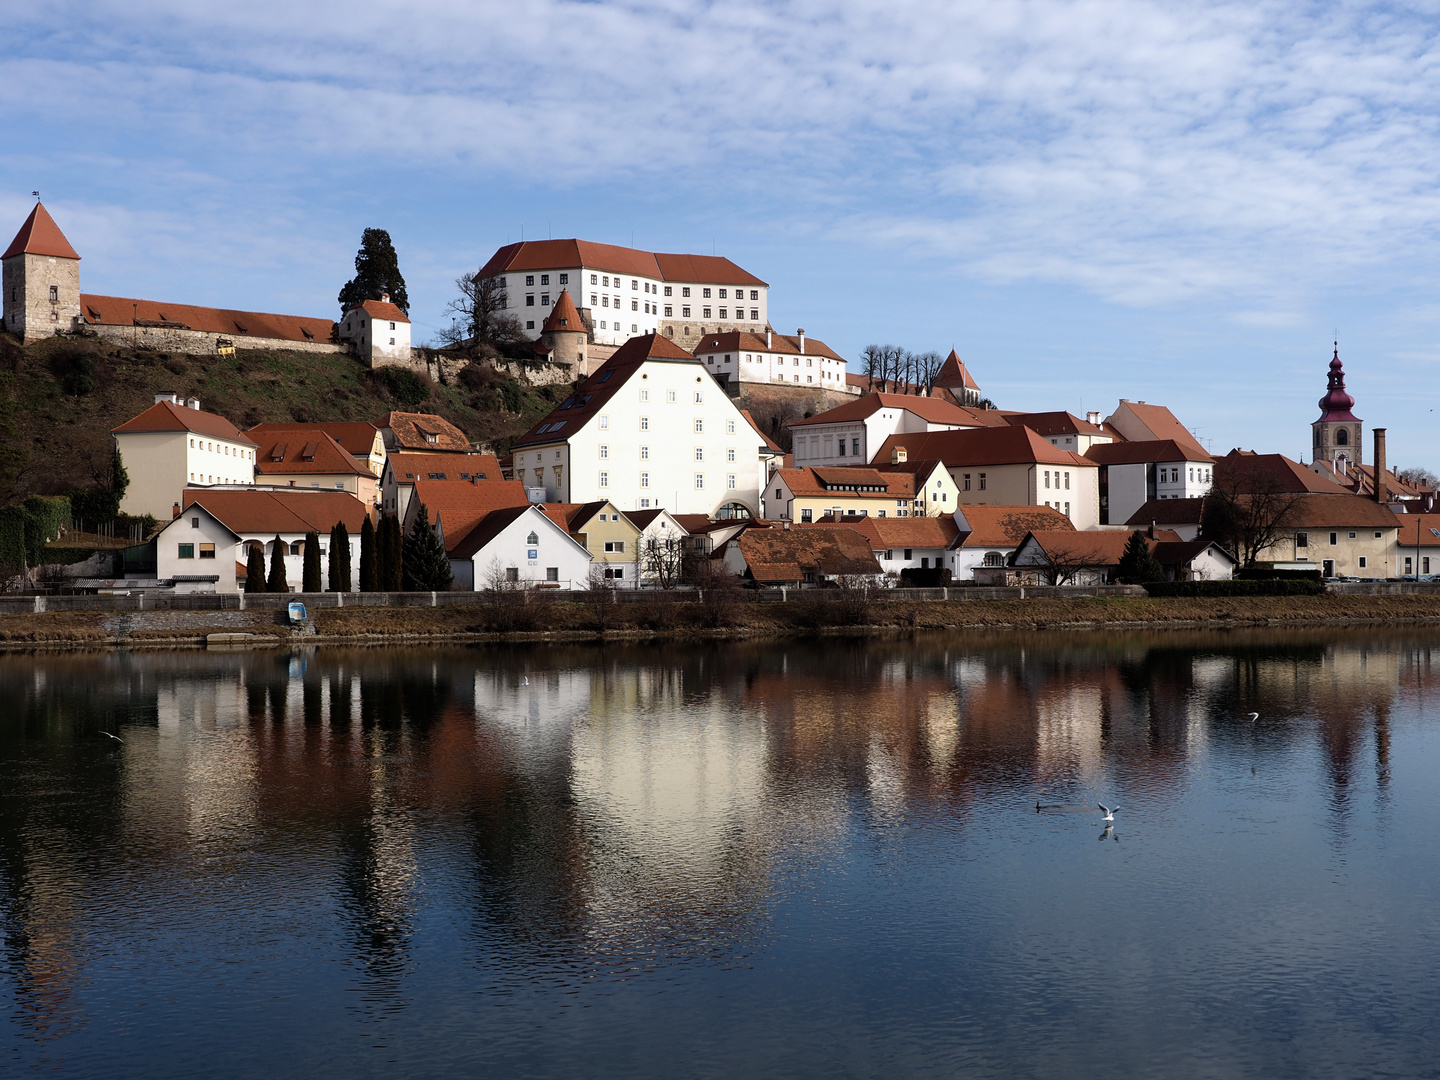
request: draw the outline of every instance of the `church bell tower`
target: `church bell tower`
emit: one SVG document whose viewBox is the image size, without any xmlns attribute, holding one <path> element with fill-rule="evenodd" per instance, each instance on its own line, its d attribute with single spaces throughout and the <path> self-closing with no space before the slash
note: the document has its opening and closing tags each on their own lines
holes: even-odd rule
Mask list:
<svg viewBox="0 0 1440 1080">
<path fill-rule="evenodd" d="M 1327 462 L 1338 475 L 1346 475 L 1349 467 L 1362 464 L 1362 421 L 1351 413 L 1356 400 L 1346 392 L 1343 366 L 1338 354 L 1337 341 L 1333 358 L 1329 365 L 1327 391 L 1318 403 L 1321 410 L 1321 416 L 1312 423 L 1313 440 L 1312 451 L 1313 460 Z"/>
</svg>

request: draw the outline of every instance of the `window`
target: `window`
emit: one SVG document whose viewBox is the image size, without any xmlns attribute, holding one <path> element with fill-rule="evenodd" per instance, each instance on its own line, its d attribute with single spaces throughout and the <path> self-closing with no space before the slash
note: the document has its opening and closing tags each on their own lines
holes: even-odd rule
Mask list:
<svg viewBox="0 0 1440 1080">
<path fill-rule="evenodd" d="M 1361 569 L 1367 569 L 1367 556 L 1360 556 L 1358 559 L 1358 567 Z"/>
<path fill-rule="evenodd" d="M 704 475 L 701 473 L 696 473 L 694 476 L 695 481 L 694 486 L 696 490 L 703 490 L 705 486 L 704 479 Z"/>
<path fill-rule="evenodd" d="M 726 449 L 726 458 L 727 462 L 736 462 L 736 450 L 732 447 Z"/>
<path fill-rule="evenodd" d="M 694 461 L 704 461 L 704 451 L 703 447 L 696 447 L 694 450 Z"/>
<path fill-rule="evenodd" d="M 1354 531 L 1350 531 L 1347 538 L 1353 540 L 1357 538 L 1357 533 Z"/>
<path fill-rule="evenodd" d="M 736 430 L 736 421 L 732 419 L 726 420 L 726 434 L 735 434 Z"/>
<path fill-rule="evenodd" d="M 750 319 L 754 321 L 759 319 L 759 314 L 758 309 L 751 308 L 750 311 Z"/>
<path fill-rule="evenodd" d="M 559 567 L 546 567 L 546 578 L 547 582 L 559 582 Z"/>
<path fill-rule="evenodd" d="M 600 471 L 598 475 L 598 486 L 602 488 L 607 488 L 609 475 L 607 471 Z"/>
<path fill-rule="evenodd" d="M 508 567 L 505 571 L 505 580 L 508 582 L 518 582 L 518 568 L 514 567 Z"/>
<path fill-rule="evenodd" d="M 689 305 L 682 305 L 682 318 L 691 318 L 691 309 Z"/>
<path fill-rule="evenodd" d="M 593 307 L 598 304 L 598 298 L 597 294 L 592 293 L 590 299 L 590 305 Z"/>
<path fill-rule="evenodd" d="M 635 279 L 631 279 L 631 287 L 632 291 L 636 291 L 639 287 L 639 282 Z"/>
<path fill-rule="evenodd" d="M 1051 475 L 1049 470 L 1044 470 L 1044 488 L 1048 490 L 1051 486 L 1050 479 Z"/>
<path fill-rule="evenodd" d="M 535 282 L 535 278 L 534 275 L 527 275 L 525 279 L 525 286 L 534 286 Z"/>
<path fill-rule="evenodd" d="M 1297 532 L 1295 538 L 1295 546 L 1298 548 L 1308 548 L 1308 532 Z"/>
<path fill-rule="evenodd" d="M 526 328 L 532 330 L 535 328 L 534 320 L 527 320 L 526 324 Z M 602 325 L 603 328 L 603 322 Z"/>
<path fill-rule="evenodd" d="M 389 329 L 393 332 L 396 328 L 396 324 L 393 320 L 389 324 Z M 393 338 L 392 341 L 393 344 Z"/>
<path fill-rule="evenodd" d="M 182 543 L 178 545 L 178 558 L 183 559 L 193 559 L 195 556 L 195 545 L 192 543 Z"/>
<path fill-rule="evenodd" d="M 608 414 L 602 414 L 599 418 L 599 428 L 602 430 L 608 430 Z"/>
<path fill-rule="evenodd" d="M 564 285 L 568 284 L 568 273 L 560 273 L 558 277 L 558 282 L 560 285 Z"/>
<path fill-rule="evenodd" d="M 962 485 L 962 490 L 968 491 L 971 490 L 971 474 L 963 474 Z"/>
<path fill-rule="evenodd" d="M 737 479 L 736 474 L 727 474 L 727 488 L 730 490 L 735 490 L 737 486 Z"/>
<path fill-rule="evenodd" d="M 547 292 L 543 294 L 541 294 L 540 301 L 541 306 L 550 306 L 550 296 Z"/>
<path fill-rule="evenodd" d="M 846 456 L 846 443 L 844 438 L 838 439 L 838 456 Z"/>
<path fill-rule="evenodd" d="M 718 288 L 718 297 L 721 299 L 727 299 L 727 288 Z"/>
<path fill-rule="evenodd" d="M 728 319 L 728 307 L 720 307 L 718 317 L 723 320 L 724 319 Z"/>
<path fill-rule="evenodd" d="M 640 445 L 640 460 L 649 460 L 649 445 Z"/>
<path fill-rule="evenodd" d="M 978 473 L 978 489 L 983 491 L 987 489 L 987 478 L 986 473 Z"/>
<path fill-rule="evenodd" d="M 53 302 L 58 302 L 58 286 L 52 284 L 49 288 L 49 299 Z"/>
<path fill-rule="evenodd" d="M 1070 474 L 1067 470 L 1064 474 L 1064 486 L 1066 490 L 1070 490 Z"/>
<path fill-rule="evenodd" d="M 673 307 L 669 305 L 664 306 L 664 317 L 673 317 Z"/>
<path fill-rule="evenodd" d="M 750 294 L 750 301 L 758 301 L 758 290 L 751 289 Z"/>
<path fill-rule="evenodd" d="M 642 416 L 639 418 L 640 424 L 640 431 L 649 431 L 649 420 L 648 416 Z"/>
<path fill-rule="evenodd" d="M 666 391 L 666 399 L 667 403 L 673 403 L 677 402 L 677 393 L 674 389 Z"/>
<path fill-rule="evenodd" d="M 857 457 L 860 456 L 860 440 L 859 437 L 852 439 L 852 455 Z"/>
<path fill-rule="evenodd" d="M 631 308 L 632 312 L 639 310 L 639 302 L 633 299 L 631 303 Z"/>
<path fill-rule="evenodd" d="M 624 553 L 625 549 L 625 541 L 608 541 L 604 543 L 604 549 L 605 553 Z"/>
<path fill-rule="evenodd" d="M 697 433 L 703 433 L 703 425 L 704 423 L 703 418 L 695 418 L 693 422 L 694 432 Z"/>
<path fill-rule="evenodd" d="M 649 402 L 649 394 L 648 389 L 641 389 L 639 392 L 639 400 L 642 402 Z"/>
<path fill-rule="evenodd" d="M 650 474 L 647 472 L 640 472 L 640 487 L 647 490 L 650 485 Z"/>
<path fill-rule="evenodd" d="M 703 403 L 704 396 L 702 391 L 694 391 L 694 399 L 695 403 Z"/>
<path fill-rule="evenodd" d="M 1335 546 L 1338 544 L 1338 532 L 1329 532 L 1329 546 Z"/>
<path fill-rule="evenodd" d="M 598 448 L 599 458 L 602 459 L 608 459 L 608 444 L 601 444 Z"/>
<path fill-rule="evenodd" d="M 201 543 L 199 546 L 199 559 L 214 559 L 216 555 L 215 543 Z"/>
<path fill-rule="evenodd" d="M 199 528 L 199 517 L 191 517 L 191 528 Z"/>
<path fill-rule="evenodd" d="M 610 277 L 607 275 L 603 277 L 602 284 L 603 286 L 608 288 L 610 285 Z M 619 280 L 617 277 L 617 285 Z"/>
<path fill-rule="evenodd" d="M 550 277 L 547 273 L 540 276 L 540 282 L 541 286 L 550 284 Z"/>
<path fill-rule="evenodd" d="M 1377 530 L 1374 534 L 1374 539 L 1382 539 L 1382 532 Z"/>
<path fill-rule="evenodd" d="M 538 545 L 539 540 L 538 533 L 532 530 L 528 535 L 525 543 L 530 546 Z"/>
</svg>

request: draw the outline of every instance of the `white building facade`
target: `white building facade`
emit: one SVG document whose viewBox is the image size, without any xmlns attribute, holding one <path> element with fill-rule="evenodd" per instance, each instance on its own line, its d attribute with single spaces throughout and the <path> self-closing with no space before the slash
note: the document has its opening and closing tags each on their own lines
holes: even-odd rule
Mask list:
<svg viewBox="0 0 1440 1080">
<path fill-rule="evenodd" d="M 254 485 L 257 444 L 223 417 L 201 411 L 198 399 L 183 400 L 177 394 L 166 392 L 155 395 L 155 405 L 111 431 L 130 481 L 120 505 L 120 512 L 136 516 L 150 515 L 161 521 L 167 520 L 187 487 L 218 485 Z"/>
<path fill-rule="evenodd" d="M 840 392 L 846 392 L 846 361 L 821 341 L 807 337 L 802 327 L 794 336 L 779 335 L 768 329 L 759 334 L 745 331 L 726 331 L 707 334 L 701 338 L 694 351 L 718 380 L 731 386 L 744 383 L 779 384 Z"/>
<path fill-rule="evenodd" d="M 491 511 L 450 553 L 454 590 L 465 591 L 483 590 L 499 583 L 569 589 L 587 589 L 592 555 L 583 545 L 535 505 Z"/>
<path fill-rule="evenodd" d="M 873 393 L 814 416 L 791 423 L 795 467 L 818 466 L 861 466 L 870 462 L 885 440 L 896 434 L 977 428 L 986 425 L 970 411 L 936 398 L 884 393 Z"/>
<path fill-rule="evenodd" d="M 619 345 L 637 334 L 660 333 L 689 348 L 708 330 L 743 329 L 762 333 L 768 321 L 768 284 L 724 257 L 658 253 L 574 239 L 519 242 L 501 247 L 481 269 L 478 276 L 500 279 L 506 293 L 506 313 L 516 317 L 528 338 L 538 338 L 545 319 L 562 290 L 567 288 L 599 345 Z"/>
<path fill-rule="evenodd" d="M 340 321 L 338 334 L 341 341 L 347 343 L 356 355 L 372 367 L 387 363 L 408 362 L 411 358 L 411 323 L 404 311 L 390 301 L 386 293 L 379 301 L 367 300 L 346 312 Z"/>
<path fill-rule="evenodd" d="M 631 339 L 577 389 L 576 393 L 513 444 L 513 475 L 529 490 L 544 491 L 544 502 L 581 503 L 608 499 L 623 511 L 664 508 L 673 513 L 696 513 L 714 516 L 760 516 L 760 490 L 765 478 L 760 435 L 697 359 L 658 334 Z"/>
</svg>

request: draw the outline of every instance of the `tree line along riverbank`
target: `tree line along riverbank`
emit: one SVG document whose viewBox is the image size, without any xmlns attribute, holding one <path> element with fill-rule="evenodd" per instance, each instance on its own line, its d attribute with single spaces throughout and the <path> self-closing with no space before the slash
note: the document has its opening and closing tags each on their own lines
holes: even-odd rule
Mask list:
<svg viewBox="0 0 1440 1080">
<path fill-rule="evenodd" d="M 211 635 L 243 635 L 230 640 L 258 647 L 334 643 L 410 644 L 425 641 L 783 638 L 816 634 L 881 635 L 914 630 L 1049 630 L 1105 628 L 1156 628 L 1440 624 L 1440 595 L 1390 595 L 1250 596 L 1214 598 L 1064 597 L 1005 600 L 893 601 L 815 596 L 779 605 L 724 598 L 708 602 L 687 601 L 662 593 L 641 602 L 622 604 L 552 599 L 516 601 L 502 596 L 495 603 L 428 607 L 357 607 L 317 609 L 306 628 L 290 627 L 281 612 L 270 610 L 80 611 L 0 615 L 0 648 L 204 647 Z"/>
</svg>

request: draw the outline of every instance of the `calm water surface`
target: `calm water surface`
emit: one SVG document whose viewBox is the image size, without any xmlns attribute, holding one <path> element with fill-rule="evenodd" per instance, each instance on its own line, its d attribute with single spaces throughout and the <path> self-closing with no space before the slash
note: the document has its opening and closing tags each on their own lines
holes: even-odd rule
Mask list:
<svg viewBox="0 0 1440 1080">
<path fill-rule="evenodd" d="M 0 1073 L 98 1077 L 211 1076 L 1423 1077 L 1440 1074 L 1440 633 L 1290 633 L 1276 635 L 929 637 L 882 643 L 76 656 L 0 657 Z M 1122 804 L 1113 828 L 1104 829 L 1095 802 Z"/>
</svg>

